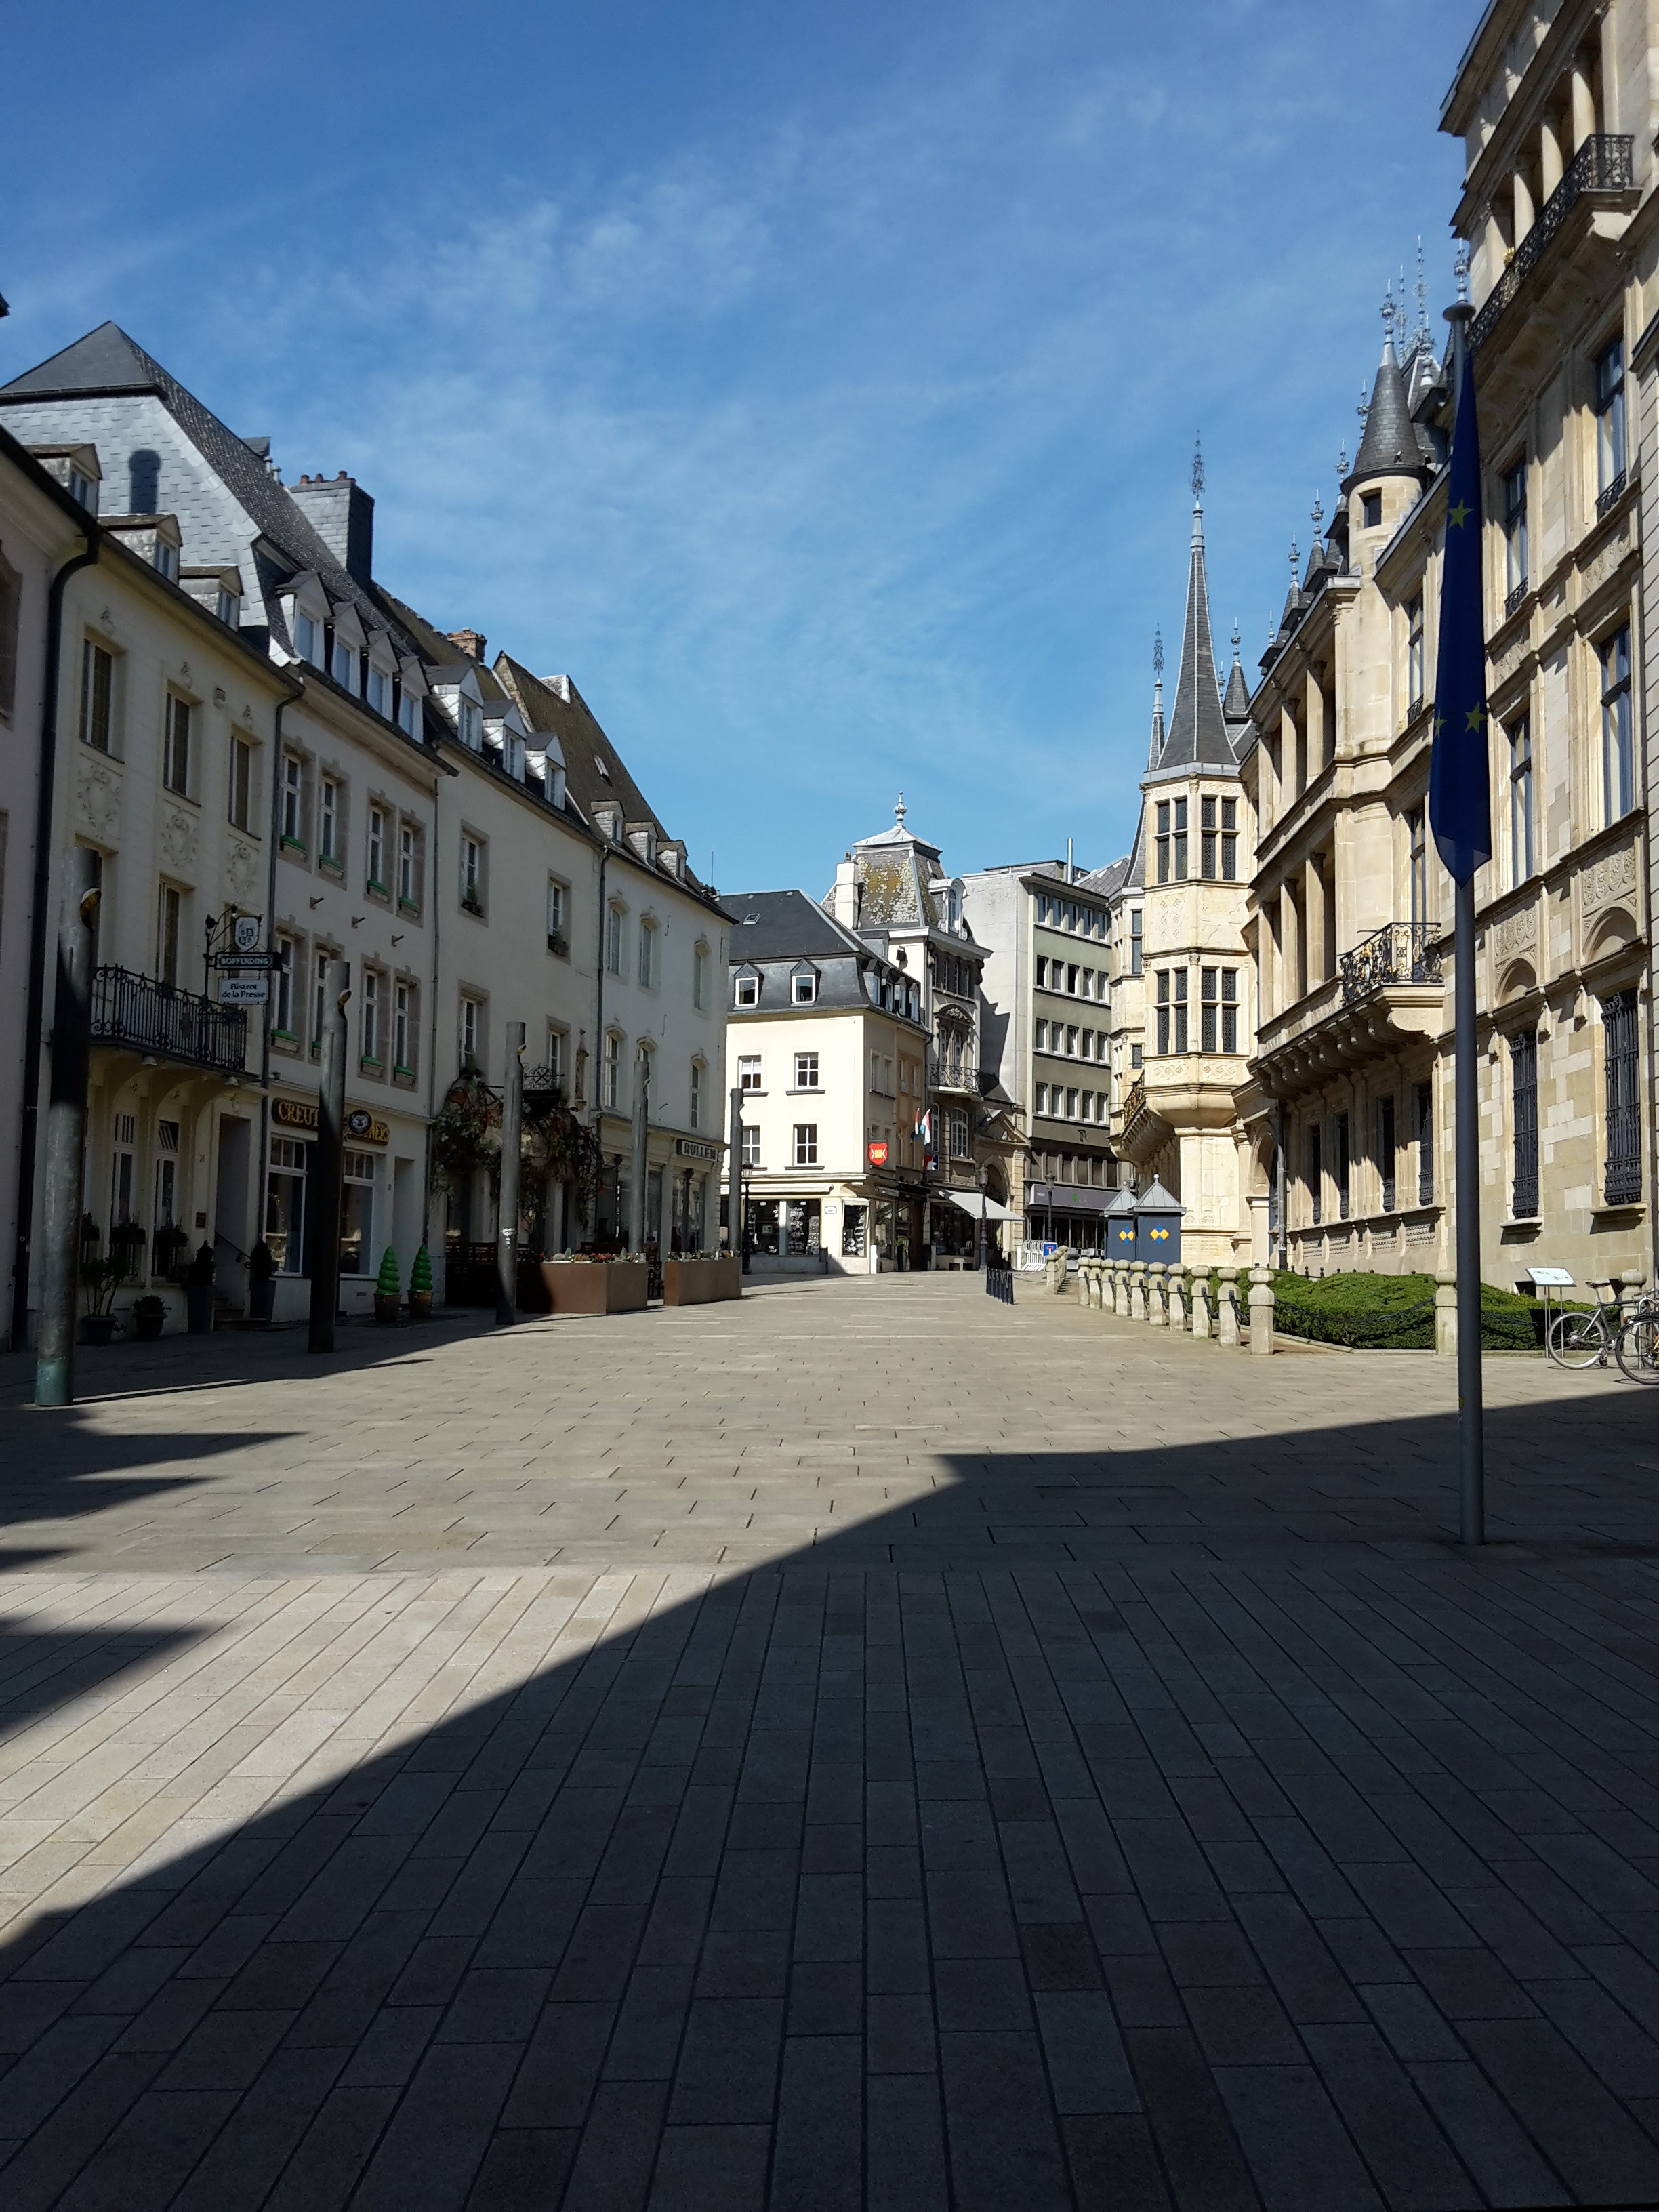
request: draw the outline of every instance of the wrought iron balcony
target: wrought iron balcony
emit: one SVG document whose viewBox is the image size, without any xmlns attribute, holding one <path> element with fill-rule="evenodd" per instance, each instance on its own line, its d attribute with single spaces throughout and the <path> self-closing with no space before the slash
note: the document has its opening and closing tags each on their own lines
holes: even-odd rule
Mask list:
<svg viewBox="0 0 1659 2212">
<path fill-rule="evenodd" d="M 1598 520 L 1603 519 L 1617 504 L 1625 493 L 1628 481 L 1627 471 L 1622 468 L 1611 479 L 1597 495 L 1595 514 Z"/>
<path fill-rule="evenodd" d="M 94 973 L 92 996 L 92 1035 L 94 1042 L 120 1045 L 155 1057 L 230 1074 L 241 1073 L 246 1064 L 247 1018 L 245 1007 L 223 1006 L 204 996 L 181 990 L 118 967 L 100 967 Z"/>
<path fill-rule="evenodd" d="M 1433 942 L 1435 933 L 1425 925 L 1394 923 L 1382 926 L 1340 957 L 1343 1002 L 1349 1005 L 1389 985 L 1437 984 L 1442 981 L 1440 956 Z"/>
<path fill-rule="evenodd" d="M 1620 192 L 1633 190 L 1633 137 L 1623 134 L 1602 134 L 1588 137 L 1565 169 L 1560 182 L 1544 204 L 1470 326 L 1469 346 L 1478 348 L 1489 335 L 1580 197 L 1591 192 Z"/>
</svg>

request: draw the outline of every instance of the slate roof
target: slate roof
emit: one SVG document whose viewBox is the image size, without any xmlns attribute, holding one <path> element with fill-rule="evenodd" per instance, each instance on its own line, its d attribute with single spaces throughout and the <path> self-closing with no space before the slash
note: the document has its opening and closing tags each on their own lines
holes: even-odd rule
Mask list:
<svg viewBox="0 0 1659 2212">
<path fill-rule="evenodd" d="M 1157 765 L 1159 771 L 1183 766 L 1235 766 L 1236 759 L 1227 732 L 1213 657 L 1200 507 L 1195 502 L 1182 651 L 1174 703 L 1164 742 Z"/>
<path fill-rule="evenodd" d="M 1249 689 L 1242 667 L 1236 636 L 1233 659 L 1223 704 L 1224 716 L 1230 724 L 1249 720 Z"/>
<path fill-rule="evenodd" d="M 1412 417 L 1405 377 L 1397 361 L 1391 335 L 1386 338 L 1367 414 L 1364 433 L 1351 476 L 1343 487 L 1345 492 L 1364 479 L 1402 474 L 1420 477 L 1428 472 L 1432 461 L 1425 453 L 1417 427 Z"/>
<path fill-rule="evenodd" d="M 726 894 L 721 902 L 733 918 L 730 955 L 734 964 L 748 959 L 757 963 L 802 957 L 813 959 L 868 955 L 865 947 L 803 891 L 793 890 Z"/>
</svg>

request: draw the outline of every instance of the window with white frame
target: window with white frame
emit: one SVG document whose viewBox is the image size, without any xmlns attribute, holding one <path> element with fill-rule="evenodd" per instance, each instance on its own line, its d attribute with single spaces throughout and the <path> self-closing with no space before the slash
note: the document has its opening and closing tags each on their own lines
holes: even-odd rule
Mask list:
<svg viewBox="0 0 1659 2212">
<path fill-rule="evenodd" d="M 624 945 L 624 909 L 619 904 L 612 903 L 607 910 L 606 928 L 605 963 L 607 972 L 619 977 L 623 972 Z"/>
<path fill-rule="evenodd" d="M 358 655 L 355 649 L 337 634 L 334 642 L 331 672 L 335 682 L 355 695 L 357 691 Z"/>
<path fill-rule="evenodd" d="M 393 1026 L 392 1046 L 394 1074 L 408 1076 L 414 1074 L 417 1031 L 414 986 L 406 980 L 398 979 L 393 985 Z"/>
<path fill-rule="evenodd" d="M 89 638 L 82 644 L 82 690 L 80 734 L 82 742 L 95 750 L 107 753 L 112 750 L 112 719 L 115 661 L 113 654 Z"/>
<path fill-rule="evenodd" d="M 379 1068 L 382 1063 L 381 1039 L 382 998 L 382 979 L 378 970 L 366 965 L 362 973 L 361 1034 L 361 1060 L 365 1067 Z"/>
<path fill-rule="evenodd" d="M 735 1004 L 739 1007 L 752 1007 L 757 1005 L 759 994 L 759 976 L 752 972 L 741 972 L 735 978 L 734 994 Z"/>
<path fill-rule="evenodd" d="M 742 1126 L 741 1139 L 742 1164 L 746 1169 L 761 1167 L 761 1131 L 757 1125 L 746 1123 Z"/>
<path fill-rule="evenodd" d="M 483 1072 L 484 1034 L 483 1002 L 477 996 L 463 993 L 459 1000 L 459 1049 L 464 1066 L 470 1065 Z"/>
<path fill-rule="evenodd" d="M 745 1092 L 759 1092 L 763 1087 L 762 1060 L 759 1054 L 739 1055 L 738 1062 L 739 1089 Z"/>
<path fill-rule="evenodd" d="M 187 795 L 190 790 L 192 711 L 190 702 L 171 691 L 167 695 L 163 744 L 162 783 L 167 790 L 179 795 Z"/>
<path fill-rule="evenodd" d="M 398 896 L 400 906 L 411 910 L 419 908 L 421 880 L 419 832 L 416 823 L 403 820 L 398 828 Z"/>
<path fill-rule="evenodd" d="M 964 1110 L 952 1109 L 946 1119 L 951 1157 L 955 1160 L 970 1157 L 969 1116 Z"/>
<path fill-rule="evenodd" d="M 462 832 L 459 849 L 460 868 L 459 894 L 461 907 L 467 912 L 478 915 L 483 914 L 485 841 L 470 833 Z"/>
<path fill-rule="evenodd" d="M 295 650 L 302 660 L 314 666 L 320 666 L 322 650 L 322 625 L 312 616 L 296 606 L 294 619 L 294 641 Z"/>
<path fill-rule="evenodd" d="M 550 1086 L 562 1094 L 567 1079 L 568 1036 L 562 1028 L 550 1024 L 547 1034 L 545 1065 Z"/>
<path fill-rule="evenodd" d="M 416 730 L 418 703 L 415 697 L 406 690 L 400 690 L 398 702 L 397 723 L 407 736 L 414 737 Z"/>
<path fill-rule="evenodd" d="M 1595 363 L 1595 404 L 1596 419 L 1597 493 L 1612 505 L 1623 484 L 1626 465 L 1625 355 L 1622 341 L 1615 339 L 1597 357 Z"/>
<path fill-rule="evenodd" d="M 568 953 L 568 948 L 567 935 L 568 886 L 557 878 L 549 878 L 546 898 L 546 931 L 549 950 L 561 955 Z"/>
<path fill-rule="evenodd" d="M 274 946 L 276 963 L 272 973 L 273 1033 L 291 1042 L 295 1037 L 295 990 L 297 950 L 294 939 L 285 935 L 277 935 Z"/>
<path fill-rule="evenodd" d="M 1522 883 L 1532 874 L 1534 866 L 1534 794 L 1529 718 L 1524 714 L 1506 731 L 1509 751 L 1509 817 L 1510 878 L 1512 886 Z"/>
<path fill-rule="evenodd" d="M 228 817 L 232 826 L 246 832 L 252 830 L 254 805 L 254 746 L 240 737 L 233 737 L 230 749 Z"/>
<path fill-rule="evenodd" d="M 793 1124 L 793 1163 L 795 1167 L 816 1167 L 818 1164 L 818 1127 L 816 1123 Z"/>
<path fill-rule="evenodd" d="M 386 854 L 388 819 L 386 809 L 378 805 L 371 805 L 368 811 L 367 854 L 368 888 L 384 894 L 386 890 Z"/>
<path fill-rule="evenodd" d="M 794 1089 L 799 1090 L 817 1090 L 820 1087 L 819 1078 L 819 1054 L 813 1052 L 797 1052 L 794 1056 Z"/>
<path fill-rule="evenodd" d="M 702 1127 L 704 1064 L 695 1058 L 690 1064 L 690 1076 L 689 1115 L 690 1126 L 694 1131 Z"/>
<path fill-rule="evenodd" d="M 623 1037 L 615 1032 L 608 1032 L 604 1039 L 602 1102 L 606 1110 L 617 1111 L 623 1103 L 621 1082 Z"/>
<path fill-rule="evenodd" d="M 811 1005 L 816 1001 L 817 978 L 815 973 L 809 970 L 796 972 L 792 978 L 792 1003 L 798 1005 Z"/>
<path fill-rule="evenodd" d="M 1528 557 L 1527 497 L 1527 465 L 1524 455 L 1501 476 L 1502 521 L 1504 556 L 1506 602 L 1516 599 L 1527 588 L 1528 578 Z"/>
<path fill-rule="evenodd" d="M 461 741 L 475 752 L 482 749 L 483 726 L 481 706 L 464 696 L 459 699 L 459 729 Z"/>
<path fill-rule="evenodd" d="M 370 708 L 383 717 L 389 718 L 391 708 L 392 679 L 388 674 L 371 661 L 368 671 L 367 699 Z"/>
<path fill-rule="evenodd" d="M 303 849 L 303 763 L 297 755 L 284 753 L 282 764 L 281 814 L 281 837 L 283 843 Z"/>
<path fill-rule="evenodd" d="M 320 781 L 319 793 L 319 858 L 323 862 L 337 866 L 340 860 L 342 799 L 341 786 L 337 779 L 325 775 Z"/>
</svg>

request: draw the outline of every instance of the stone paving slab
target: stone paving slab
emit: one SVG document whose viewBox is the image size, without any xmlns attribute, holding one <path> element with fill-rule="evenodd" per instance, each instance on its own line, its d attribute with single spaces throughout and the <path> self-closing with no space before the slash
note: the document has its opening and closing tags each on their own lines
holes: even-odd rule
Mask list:
<svg viewBox="0 0 1659 2212">
<path fill-rule="evenodd" d="M 997 1305 L 968 1277 L 793 1285 L 728 1307 L 486 1330 L 350 1332 L 334 1362 L 310 1362 L 291 1337 L 179 1340 L 87 1356 L 81 1407 L 35 1413 L 15 1362 L 0 1375 L 0 2204 L 25 2208 L 1155 2208 L 1412 2212 L 1659 2202 L 1659 1421 L 1635 1387 L 1521 1358 L 1487 1362 L 1493 1545 L 1471 1559 L 1455 1545 L 1453 1377 L 1424 1355 L 1247 1357 L 1041 1300 Z"/>
</svg>

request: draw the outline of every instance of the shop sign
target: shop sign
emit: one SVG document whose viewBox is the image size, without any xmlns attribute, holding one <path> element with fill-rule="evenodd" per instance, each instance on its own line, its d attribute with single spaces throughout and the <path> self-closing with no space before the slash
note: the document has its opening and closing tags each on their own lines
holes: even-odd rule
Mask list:
<svg viewBox="0 0 1659 2212">
<path fill-rule="evenodd" d="M 274 1127 L 315 1134 L 319 1121 L 319 1109 L 315 1101 L 297 1101 L 277 1097 L 271 1101 L 271 1119 Z M 389 1124 L 360 1108 L 346 1115 L 345 1134 L 356 1144 L 383 1146 L 390 1141 Z"/>
<path fill-rule="evenodd" d="M 890 1147 L 886 1142 L 871 1142 L 867 1147 L 869 1164 L 875 1167 L 884 1167 L 887 1164 Z"/>
<path fill-rule="evenodd" d="M 684 1158 L 710 1162 L 719 1160 L 720 1148 L 713 1143 L 682 1137 L 676 1140 L 676 1154 Z"/>
<path fill-rule="evenodd" d="M 269 976 L 264 974 L 253 975 L 234 975 L 225 976 L 221 984 L 219 1003 L 225 1006 L 251 1006 L 268 1003 L 270 993 Z"/>
</svg>

